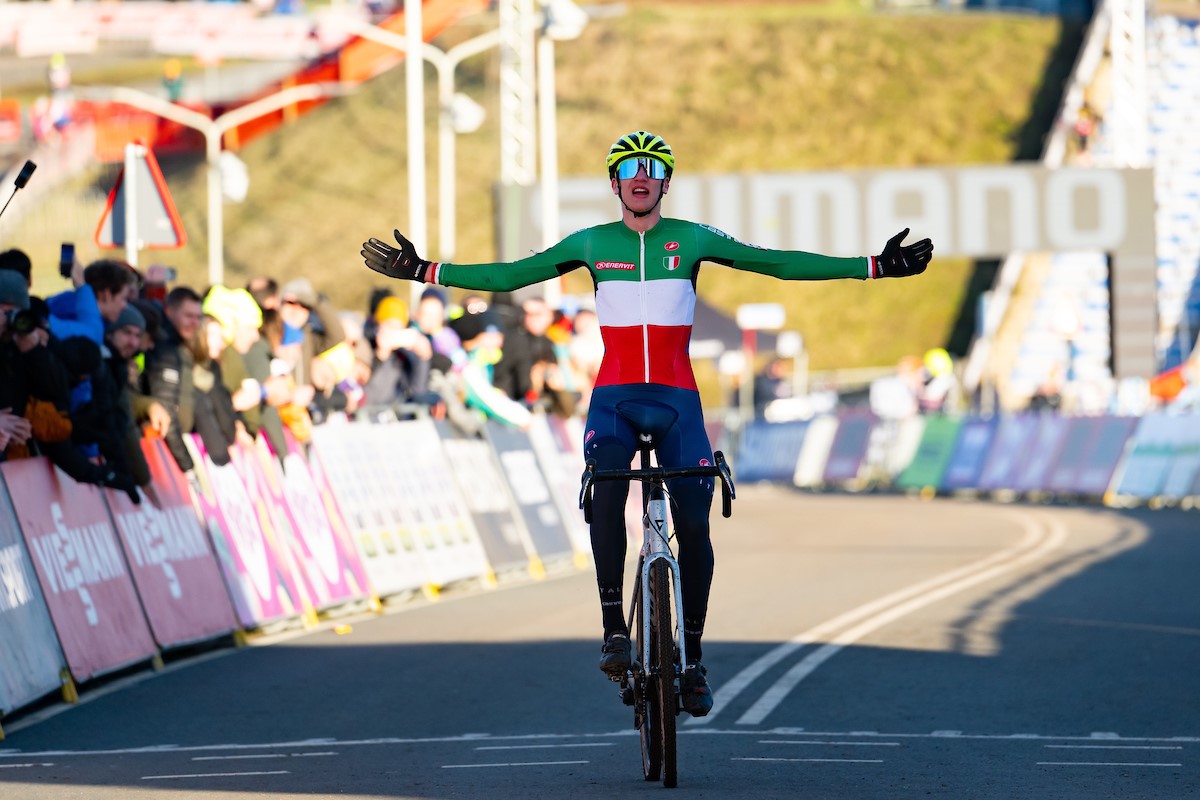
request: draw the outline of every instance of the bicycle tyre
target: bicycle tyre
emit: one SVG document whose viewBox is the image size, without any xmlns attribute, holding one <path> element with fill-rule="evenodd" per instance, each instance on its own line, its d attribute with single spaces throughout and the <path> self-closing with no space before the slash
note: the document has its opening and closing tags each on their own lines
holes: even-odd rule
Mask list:
<svg viewBox="0 0 1200 800">
<path fill-rule="evenodd" d="M 676 741 L 676 719 L 677 703 L 675 689 L 675 644 L 671 619 L 670 572 L 666 564 L 660 561 L 651 566 L 651 594 L 653 601 L 653 613 L 651 643 L 651 653 L 654 669 L 652 677 L 651 694 L 656 696 L 655 709 L 660 746 L 664 787 L 672 788 L 676 786 L 677 778 Z"/>
<path fill-rule="evenodd" d="M 642 756 L 643 773 L 645 781 L 658 781 L 661 774 L 662 754 L 658 723 L 657 698 L 653 682 L 647 675 L 649 664 L 636 671 L 635 677 L 635 719 L 639 732 Z M 647 604 L 641 601 L 637 606 L 636 622 L 639 639 L 638 643 L 640 656 L 641 643 L 640 639 L 645 628 L 643 615 Z M 654 651 L 652 643 L 651 648 L 652 659 Z M 651 635 L 651 643 L 655 639 Z"/>
</svg>

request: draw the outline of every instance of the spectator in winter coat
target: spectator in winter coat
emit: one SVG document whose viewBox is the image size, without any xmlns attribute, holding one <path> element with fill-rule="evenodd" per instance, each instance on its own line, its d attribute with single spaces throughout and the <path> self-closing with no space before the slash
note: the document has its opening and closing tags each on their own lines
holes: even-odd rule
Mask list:
<svg viewBox="0 0 1200 800">
<path fill-rule="evenodd" d="M 167 446 L 179 467 L 184 473 L 191 473 L 194 465 L 184 443 L 183 435 L 191 431 L 194 425 L 193 371 L 194 360 L 189 344 L 199 328 L 202 315 L 200 297 L 191 288 L 179 286 L 167 294 L 161 328 L 153 350 L 147 354 L 146 365 L 141 380 L 142 393 L 159 402 L 169 415 L 169 425 L 164 438 Z"/>
</svg>

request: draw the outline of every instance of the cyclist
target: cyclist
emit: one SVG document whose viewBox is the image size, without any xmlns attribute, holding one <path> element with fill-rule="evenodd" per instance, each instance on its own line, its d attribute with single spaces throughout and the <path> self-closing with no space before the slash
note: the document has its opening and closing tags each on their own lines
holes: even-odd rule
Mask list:
<svg viewBox="0 0 1200 800">
<path fill-rule="evenodd" d="M 798 251 L 769 250 L 743 243 L 712 227 L 662 216 L 661 201 L 669 189 L 676 158 L 662 137 L 642 130 L 621 136 L 610 148 L 606 162 L 612 190 L 622 206 L 621 221 L 579 230 L 542 252 L 513 262 L 474 264 L 436 263 L 421 258 L 407 239 L 394 230 L 398 248 L 374 238 L 362 245 L 366 266 L 386 276 L 475 290 L 510 291 L 584 268 L 591 274 L 605 350 L 588 411 L 584 440 L 585 455 L 600 469 L 627 469 L 637 449 L 638 432 L 651 433 L 660 465 L 668 467 L 712 464 L 713 453 L 704 427 L 699 395 L 688 354 L 699 266 L 705 261 L 788 280 L 901 277 L 923 273 L 934 249 L 928 238 L 904 247 L 907 229 L 890 239 L 879 256 L 838 258 Z M 700 649 L 714 564 L 708 521 L 714 485 L 712 478 L 670 481 L 683 599 L 683 628 L 687 662 L 680 681 L 684 709 L 694 716 L 706 715 L 713 704 Z M 626 543 L 624 513 L 629 482 L 611 481 L 595 484 L 591 535 L 604 632 L 600 669 L 612 676 L 622 676 L 631 665 L 631 643 L 623 615 L 622 590 Z"/>
</svg>

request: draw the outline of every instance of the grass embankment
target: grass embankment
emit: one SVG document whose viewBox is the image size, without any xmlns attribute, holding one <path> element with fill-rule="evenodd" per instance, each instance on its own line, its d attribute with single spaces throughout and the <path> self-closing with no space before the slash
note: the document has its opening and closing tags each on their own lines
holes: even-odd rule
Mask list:
<svg viewBox="0 0 1200 800">
<path fill-rule="evenodd" d="M 639 2 L 623 16 L 592 21 L 580 39 L 557 46 L 561 170 L 564 175 L 592 175 L 603 181 L 602 159 L 615 135 L 642 127 L 664 134 L 688 172 L 764 171 L 1001 162 L 1036 157 L 1077 38 L 1055 19 L 990 15 L 878 15 L 795 3 L 703 4 Z M 240 286 L 250 274 L 305 275 L 346 308 L 362 308 L 375 277 L 360 265 L 360 242 L 407 224 L 404 70 L 397 68 L 239 152 L 249 167 L 250 191 L 245 203 L 225 205 L 226 282 Z M 772 300 L 787 306 L 788 327 L 804 332 L 814 369 L 881 365 L 950 340 L 964 308 L 970 316 L 974 264 L 936 257 L 927 275 L 912 281 L 783 284 L 714 266 L 701 271 L 700 293 L 728 312 L 742 302 Z M 466 62 L 459 70 L 458 87 L 484 104 L 490 113 L 481 131 L 458 138 L 458 261 L 491 260 L 494 256 L 492 186 L 498 175 L 497 57 L 494 51 Z M 28 217 L 28 234 L 14 240 L 37 257 L 42 288 L 50 288 L 58 241 L 79 240 L 83 258 L 98 255 L 88 243 L 114 170 L 99 169 Z M 187 249 L 143 254 L 143 261 L 177 265 L 184 281 L 206 284 L 205 182 L 198 158 L 162 160 L 190 237 Z M 437 242 L 434 85 L 429 70 L 429 232 Z M 495 24 L 479 18 L 452 28 L 440 43 L 446 48 Z M 586 277 L 573 275 L 567 290 L 588 291 Z"/>
</svg>

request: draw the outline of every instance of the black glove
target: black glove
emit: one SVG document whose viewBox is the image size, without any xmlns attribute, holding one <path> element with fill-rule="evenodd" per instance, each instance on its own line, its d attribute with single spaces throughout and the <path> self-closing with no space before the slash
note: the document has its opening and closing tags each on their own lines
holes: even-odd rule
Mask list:
<svg viewBox="0 0 1200 800">
<path fill-rule="evenodd" d="M 373 237 L 363 244 L 362 256 L 367 267 L 389 277 L 424 282 L 431 262 L 420 258 L 417 254 L 414 245 L 395 229 L 394 236 L 399 245 L 399 249 Z"/>
<path fill-rule="evenodd" d="M 135 481 L 130 475 L 118 472 L 110 469 L 103 476 L 101 480 L 102 485 L 125 492 L 134 504 L 140 504 L 141 498 Z"/>
<path fill-rule="evenodd" d="M 876 271 L 875 277 L 904 277 L 923 273 L 931 258 L 933 249 L 932 241 L 927 238 L 905 247 L 900 244 L 910 231 L 906 228 L 888 241 L 882 253 L 875 257 Z"/>
</svg>

